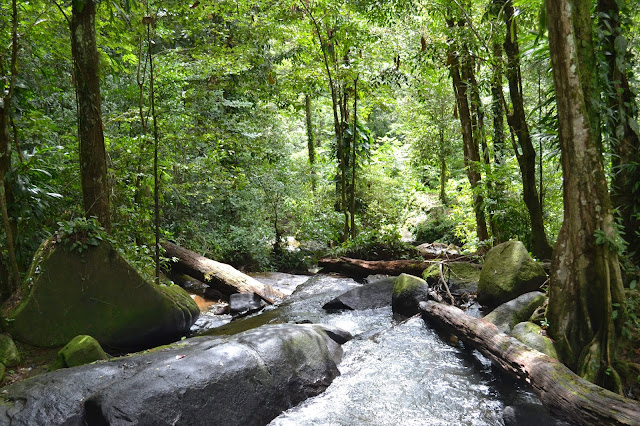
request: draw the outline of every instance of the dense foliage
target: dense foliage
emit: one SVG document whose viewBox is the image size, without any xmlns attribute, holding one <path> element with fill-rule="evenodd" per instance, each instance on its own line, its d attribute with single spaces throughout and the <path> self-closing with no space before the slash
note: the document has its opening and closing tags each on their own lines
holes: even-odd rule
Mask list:
<svg viewBox="0 0 640 426">
<path fill-rule="evenodd" d="M 113 236 L 133 259 L 151 256 L 153 244 L 153 138 L 150 96 L 155 99 L 158 133 L 160 228 L 163 236 L 211 257 L 246 269 L 303 268 L 304 256 L 318 255 L 351 239 L 344 247 L 380 240 L 394 247 L 400 237 L 418 242 L 445 241 L 472 249 L 514 237 L 530 245 L 532 237 L 517 156 L 507 122 L 493 119 L 504 113 L 495 102 L 511 109 L 510 98 L 492 99 L 497 68 L 508 66 L 492 47 L 506 42 L 501 12 L 494 7 L 505 2 L 335 1 L 236 2 L 114 1 L 98 2 L 96 25 Z M 8 125 L 10 166 L 6 171 L 8 214 L 16 231 L 15 246 L 20 271 L 25 271 L 37 246 L 57 229 L 57 222 L 82 217 L 81 186 L 78 170 L 77 117 L 73 67 L 69 37 L 70 2 L 29 1 L 17 3 L 17 67 L 10 68 L 13 41 L 11 3 L 0 6 L 0 46 L 2 81 L 6 88 L 13 83 Z M 561 174 L 555 121 L 556 117 L 548 47 L 540 22 L 541 0 L 515 1 L 524 107 L 536 156 L 536 183 L 548 239 L 553 244 L 562 220 Z M 452 46 L 462 46 L 474 59 L 475 82 L 480 102 L 476 107 L 482 160 L 476 166 L 482 180 L 471 186 L 465 172 L 470 165 L 463 148 L 459 110 L 452 87 L 447 53 Z M 625 8 L 624 32 L 630 75 L 635 75 L 638 31 L 634 24 L 637 6 Z M 479 242 L 474 215 L 477 196 L 482 195 L 481 209 L 490 226 L 490 241 Z M 611 142 L 602 145 L 611 178 L 617 174 Z M 3 277 L 10 268 L 7 249 L 1 251 Z M 302 253 L 289 259 L 281 253 L 301 244 Z M 150 93 L 150 59 L 154 59 L 154 94 Z M 462 24 L 456 30 L 446 24 L 454 16 Z M 500 84 L 504 95 L 509 93 L 506 79 Z M 2 229 L 0 240 L 6 248 L 6 231 Z"/>
</svg>

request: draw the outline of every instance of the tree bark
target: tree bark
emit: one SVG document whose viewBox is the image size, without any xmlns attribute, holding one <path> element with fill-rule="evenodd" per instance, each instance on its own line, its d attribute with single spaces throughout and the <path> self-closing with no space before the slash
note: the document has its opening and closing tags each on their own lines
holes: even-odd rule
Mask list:
<svg viewBox="0 0 640 426">
<path fill-rule="evenodd" d="M 472 345 L 502 370 L 527 383 L 539 397 L 544 405 L 555 415 L 575 424 L 612 425 L 637 425 L 640 418 L 640 404 L 636 401 L 624 398 L 614 393 L 597 386 L 579 377 L 558 361 L 546 355 L 532 349 L 513 338 L 501 333 L 495 325 L 482 319 L 472 318 L 456 307 L 429 301 L 420 303 L 420 308 L 426 321 L 455 334 L 468 344 Z"/>
<path fill-rule="evenodd" d="M 464 81 L 461 75 L 461 71 L 465 65 L 461 63 L 460 55 L 456 50 L 453 43 L 448 53 L 448 60 L 462 131 L 464 151 L 464 161 L 468 179 L 474 194 L 474 209 L 476 221 L 476 230 L 479 242 L 489 239 L 483 204 L 483 198 L 479 191 L 478 186 L 481 180 L 481 174 L 479 169 L 480 163 L 480 157 L 478 145 L 473 133 L 471 114 L 467 92 L 469 81 Z M 455 26 L 454 22 L 451 19 L 448 24 L 451 28 Z"/>
<path fill-rule="evenodd" d="M 4 82 L 0 87 L 0 210 L 7 243 L 7 252 L 9 259 L 9 266 L 11 273 L 8 277 L 6 288 L 0 288 L 0 293 L 5 299 L 20 285 L 20 276 L 16 253 L 17 224 L 9 214 L 8 206 L 12 196 L 10 187 L 4 177 L 11 169 L 11 145 L 9 133 L 9 118 L 11 114 L 11 105 L 17 72 L 17 60 L 18 46 L 17 27 L 18 23 L 17 0 L 12 0 L 12 24 L 11 37 L 12 43 L 10 65 L 10 76 L 3 80 L 7 81 L 6 88 Z M 6 76 L 2 58 L 0 58 L 0 75 Z"/>
<path fill-rule="evenodd" d="M 604 37 L 602 49 L 605 55 L 607 80 L 603 92 L 607 106 L 615 112 L 604 127 L 611 139 L 613 175 L 612 182 L 612 201 L 621 219 L 624 232 L 624 238 L 633 254 L 631 258 L 636 265 L 640 265 L 640 189 L 636 184 L 640 179 L 640 142 L 638 133 L 633 129 L 631 124 L 637 117 L 637 106 L 634 93 L 630 89 L 628 70 L 628 50 L 625 36 L 622 32 L 619 1 L 613 0 L 598 0 L 598 9 L 600 13 L 599 24 L 601 31 L 610 34 Z"/>
<path fill-rule="evenodd" d="M 424 270 L 433 264 L 434 262 L 414 260 L 370 261 L 343 257 L 338 258 L 323 258 L 319 260 L 318 265 L 323 268 L 323 272 L 334 272 L 339 273 L 356 278 L 364 278 L 370 275 L 382 274 L 387 275 L 399 275 L 403 273 L 420 276 Z M 456 259 L 465 257 L 461 255 L 448 255 L 448 259 Z M 433 255 L 433 259 L 442 259 L 443 256 Z"/>
<path fill-rule="evenodd" d="M 507 120 L 517 136 L 519 146 L 513 146 L 521 173 L 523 189 L 523 198 L 529 214 L 531 227 L 531 251 L 536 258 L 544 260 L 551 258 L 553 249 L 548 242 L 544 226 L 542 208 L 536 186 L 536 152 L 533 146 L 524 108 L 517 28 L 512 1 L 507 0 L 503 8 L 506 33 L 504 47 L 508 60 L 506 74 L 509 85 L 509 90 L 513 111 L 507 114 Z"/>
<path fill-rule="evenodd" d="M 315 193 L 316 183 L 315 164 L 316 160 L 316 156 L 314 136 L 312 124 L 311 103 L 311 99 L 309 94 L 305 94 L 305 110 L 306 128 L 308 149 L 308 153 L 310 168 L 310 176 L 312 189 Z"/>
<path fill-rule="evenodd" d="M 87 217 L 96 216 L 104 228 L 108 231 L 111 229 L 106 157 L 101 116 L 101 102 L 99 82 L 99 59 L 96 45 L 95 20 L 96 4 L 95 0 L 74 0 L 72 4 L 71 35 L 71 43 L 76 85 L 80 166 L 83 197 L 83 206 Z"/>
<path fill-rule="evenodd" d="M 209 259 L 194 252 L 169 242 L 160 243 L 165 250 L 165 256 L 171 259 L 176 257 L 177 261 L 171 263 L 171 269 L 191 276 L 203 282 L 226 296 L 236 293 L 254 293 L 259 296 L 268 303 L 273 304 L 278 299 L 282 299 L 286 296 L 279 291 L 268 285 L 263 284 L 251 277 L 242 273 L 229 265 Z"/>
<path fill-rule="evenodd" d="M 577 56 L 585 53 L 578 48 L 579 40 L 574 31 L 575 16 L 582 16 L 591 6 L 589 0 L 547 0 L 549 39 L 558 114 L 558 122 L 564 183 L 563 191 L 564 207 L 564 220 L 555 248 L 551 271 L 547 314 L 550 335 L 554 340 L 562 361 L 584 378 L 617 391 L 621 389 L 619 377 L 611 365 L 615 358 L 614 341 L 619 334 L 619 325 L 612 320 L 613 303 L 623 308 L 624 296 L 617 254 L 612 243 L 615 239 L 609 194 L 601 156 L 592 134 L 587 105 L 589 101 L 584 92 L 581 66 L 590 61 L 580 61 Z"/>
</svg>

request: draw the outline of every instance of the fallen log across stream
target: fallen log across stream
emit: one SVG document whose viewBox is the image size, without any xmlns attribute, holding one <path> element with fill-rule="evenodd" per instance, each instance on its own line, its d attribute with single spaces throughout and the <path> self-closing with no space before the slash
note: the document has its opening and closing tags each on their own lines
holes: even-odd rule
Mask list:
<svg viewBox="0 0 640 426">
<path fill-rule="evenodd" d="M 499 332 L 496 326 L 484 320 L 471 317 L 456 307 L 431 301 L 420 302 L 420 309 L 426 321 L 437 328 L 442 328 L 454 334 L 463 341 L 471 345 L 492 361 L 502 370 L 528 383 L 546 407 L 553 414 L 575 424 L 588 425 L 640 425 L 640 403 L 623 397 L 584 380 L 559 361 L 530 348 L 517 340 Z"/>
<path fill-rule="evenodd" d="M 338 258 L 323 258 L 319 260 L 318 265 L 323 268 L 323 272 L 334 272 L 357 278 L 363 278 L 372 275 L 380 274 L 389 275 L 399 275 L 403 273 L 417 276 L 421 276 L 422 272 L 434 262 L 415 260 L 369 261 L 344 257 Z"/>
<path fill-rule="evenodd" d="M 254 293 L 270 304 L 275 303 L 277 299 L 282 299 L 286 296 L 281 292 L 268 285 L 262 283 L 229 265 L 212 260 L 175 244 L 165 241 L 160 243 L 165 250 L 165 256 L 174 260 L 170 262 L 171 269 L 186 274 L 203 282 L 226 296 L 236 293 Z"/>
</svg>

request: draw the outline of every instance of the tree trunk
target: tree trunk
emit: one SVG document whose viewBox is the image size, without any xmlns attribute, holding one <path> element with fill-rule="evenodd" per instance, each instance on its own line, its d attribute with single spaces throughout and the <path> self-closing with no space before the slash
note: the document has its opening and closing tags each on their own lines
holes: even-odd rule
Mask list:
<svg viewBox="0 0 640 426">
<path fill-rule="evenodd" d="M 342 257 L 338 258 L 323 258 L 318 261 L 318 266 L 323 267 L 323 272 L 334 272 L 339 273 L 356 278 L 364 278 L 370 275 L 382 274 L 387 275 L 399 275 L 403 273 L 420 276 L 424 270 L 433 264 L 434 262 L 414 260 L 400 260 L 384 261 L 386 260 L 372 261 Z M 448 259 L 455 259 L 462 258 L 465 256 L 459 255 L 447 255 Z M 434 254 L 432 259 L 443 259 L 442 255 L 439 256 Z"/>
<path fill-rule="evenodd" d="M 626 45 L 626 39 L 622 33 L 619 2 L 615 0 L 598 0 L 598 8 L 600 15 L 599 25 L 602 31 L 610 34 L 604 38 L 602 49 L 605 55 L 607 81 L 603 91 L 607 105 L 614 113 L 605 127 L 611 139 L 613 175 L 612 182 L 612 201 L 621 219 L 625 234 L 624 238 L 633 254 L 632 259 L 636 265 L 640 265 L 640 189 L 636 185 L 640 180 L 640 142 L 638 134 L 630 125 L 637 117 L 637 107 L 634 93 L 630 89 L 627 57 L 629 56 Z"/>
<path fill-rule="evenodd" d="M 462 79 L 461 72 L 462 65 L 460 59 L 460 57 L 453 43 L 448 53 L 448 58 L 454 91 L 456 99 L 462 131 L 464 151 L 464 159 L 465 167 L 470 184 L 474 194 L 474 209 L 476 220 L 476 230 L 479 241 L 483 241 L 488 239 L 488 231 L 483 206 L 483 198 L 479 191 L 478 184 L 481 182 L 479 149 L 474 138 L 467 89 L 469 82 Z M 452 28 L 455 24 L 451 19 L 448 24 Z"/>
<path fill-rule="evenodd" d="M 71 37 L 71 44 L 76 84 L 80 167 L 83 197 L 83 206 L 87 217 L 96 216 L 106 230 L 110 232 L 109 191 L 107 177 L 107 170 L 103 131 L 103 126 L 101 118 L 101 103 L 99 81 L 99 59 L 96 46 L 95 19 L 96 5 L 95 0 L 76 0 L 72 2 Z"/>
<path fill-rule="evenodd" d="M 315 193 L 316 183 L 315 164 L 316 160 L 316 156 L 314 136 L 312 124 L 311 105 L 311 100 L 309 94 L 305 94 L 305 107 L 306 129 L 307 135 L 308 153 L 310 168 L 310 176 L 312 189 Z"/>
<path fill-rule="evenodd" d="M 447 204 L 446 190 L 447 174 L 447 161 L 446 148 L 444 133 L 444 128 L 441 126 L 439 126 L 439 152 L 440 174 L 440 185 L 439 198 L 442 204 L 445 205 Z"/>
<path fill-rule="evenodd" d="M 588 114 L 587 99 L 582 87 L 585 80 L 581 79 L 581 66 L 589 61 L 579 61 L 578 55 L 584 54 L 578 47 L 579 40 L 574 32 L 575 18 L 590 9 L 590 0 L 547 0 L 549 38 L 558 113 L 558 122 L 564 183 L 563 191 L 564 207 L 564 220 L 555 249 L 551 270 L 547 316 L 550 335 L 554 340 L 562 361 L 584 378 L 617 391 L 621 389 L 619 377 L 610 365 L 615 358 L 614 341 L 620 331 L 612 318 L 613 304 L 623 307 L 624 296 L 617 254 L 613 246 L 615 239 L 609 194 L 600 152 L 593 137 Z"/>
<path fill-rule="evenodd" d="M 10 76 L 3 80 L 7 82 L 0 85 L 0 131 L 0 215 L 2 219 L 7 245 L 7 252 L 9 260 L 9 266 L 11 273 L 8 277 L 6 288 L 0 288 L 0 293 L 5 299 L 20 285 L 20 276 L 16 253 L 17 225 L 10 216 L 8 210 L 9 201 L 12 197 L 10 187 L 4 177 L 11 169 L 11 145 L 9 133 L 9 119 L 11 112 L 11 103 L 17 72 L 17 59 L 18 47 L 17 30 L 18 20 L 16 0 L 12 0 L 12 25 L 11 36 L 12 42 L 10 66 Z M 7 76 L 0 56 L 0 72 L 2 77 Z"/>
<path fill-rule="evenodd" d="M 551 259 L 553 249 L 548 243 L 544 226 L 542 209 L 536 186 L 535 172 L 537 159 L 526 120 L 521 80 L 520 55 L 518 42 L 517 27 L 514 15 L 514 9 L 511 0 L 507 0 L 504 7 L 504 19 L 506 27 L 506 35 L 504 45 L 508 60 L 508 65 L 506 73 L 509 85 L 509 90 L 513 111 L 507 115 L 508 122 L 517 136 L 520 150 L 514 145 L 514 149 L 521 173 L 523 188 L 523 197 L 530 217 L 531 231 L 531 250 L 534 256 L 539 259 Z"/>
<path fill-rule="evenodd" d="M 355 202 L 356 180 L 356 162 L 357 122 L 357 89 L 358 77 L 354 81 L 354 109 L 353 128 L 351 164 L 351 174 L 350 197 L 350 226 L 351 238 L 355 239 L 356 235 L 355 214 Z"/>
<path fill-rule="evenodd" d="M 502 99 L 503 97 L 502 89 L 503 81 L 503 75 L 502 68 L 503 64 L 502 47 L 497 37 L 495 36 L 492 44 L 493 54 L 493 72 L 491 84 L 493 126 L 494 130 L 493 139 L 494 159 L 495 167 L 499 170 L 503 164 L 506 138 L 504 128 L 504 111 Z M 495 245 L 505 241 L 499 222 L 494 219 L 491 223 L 492 227 L 491 230 Z M 504 183 L 500 177 L 494 181 L 491 197 L 495 200 L 503 199 Z"/>
<path fill-rule="evenodd" d="M 270 304 L 275 303 L 276 299 L 283 299 L 286 295 L 268 285 L 263 284 L 251 277 L 242 273 L 229 265 L 209 259 L 194 252 L 169 242 L 160 243 L 166 252 L 166 257 L 170 258 L 177 258 L 177 261 L 171 263 L 171 269 L 191 276 L 204 283 L 226 296 L 236 293 L 254 293 Z"/>
<path fill-rule="evenodd" d="M 430 301 L 420 303 L 420 308 L 427 322 L 453 333 L 478 350 L 502 370 L 527 383 L 538 396 L 551 413 L 572 423 L 590 425 L 629 425 L 636 424 L 640 418 L 640 404 L 636 401 L 625 398 L 597 386 L 579 377 L 558 361 L 546 355 L 532 349 L 516 340 L 500 332 L 495 325 L 482 319 L 472 318 L 456 307 Z"/>
</svg>

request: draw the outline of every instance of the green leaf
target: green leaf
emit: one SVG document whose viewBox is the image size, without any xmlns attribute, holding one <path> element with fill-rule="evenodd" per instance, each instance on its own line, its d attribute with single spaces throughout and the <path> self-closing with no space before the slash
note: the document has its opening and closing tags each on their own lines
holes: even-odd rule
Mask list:
<svg viewBox="0 0 640 426">
<path fill-rule="evenodd" d="M 631 290 L 635 290 L 637 286 L 637 280 L 633 280 L 632 282 L 631 280 L 630 286 L 629 286 Z"/>
</svg>

